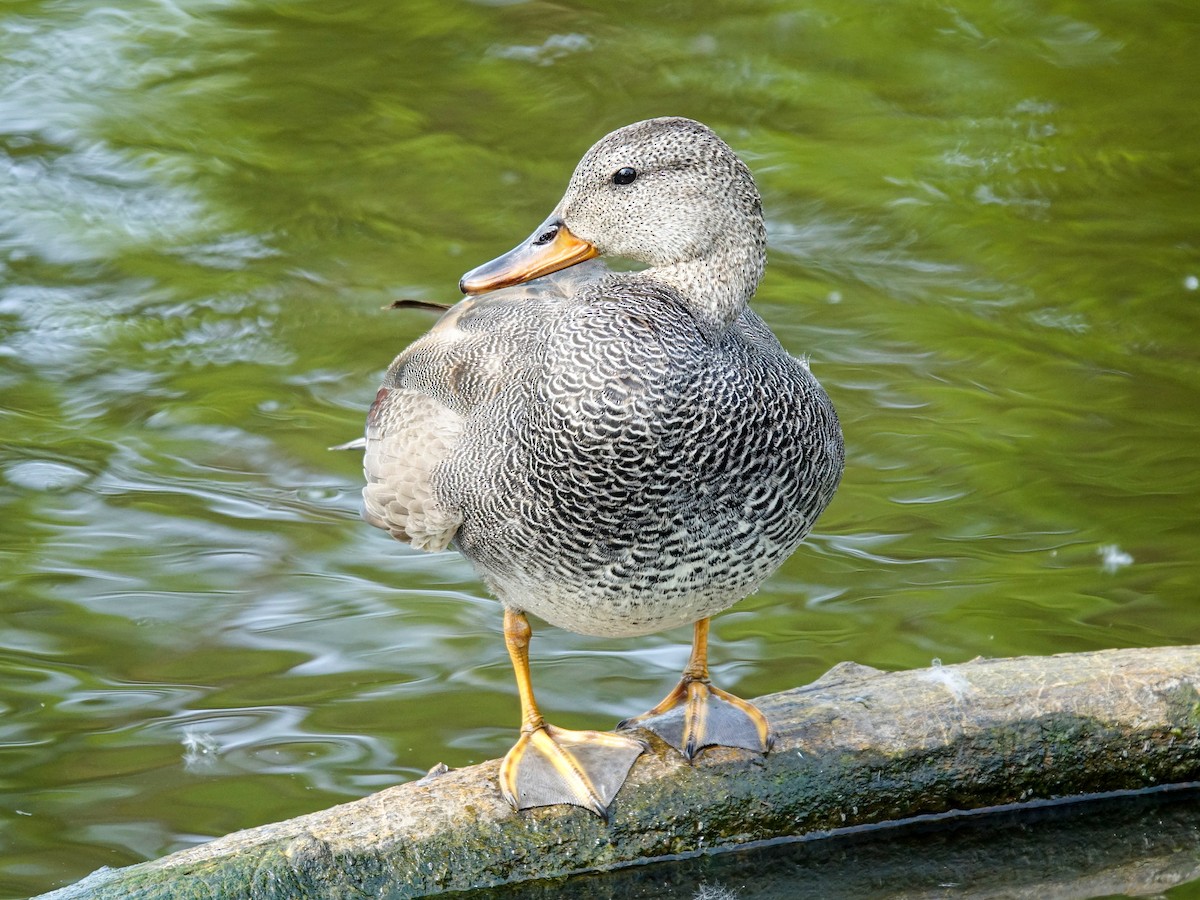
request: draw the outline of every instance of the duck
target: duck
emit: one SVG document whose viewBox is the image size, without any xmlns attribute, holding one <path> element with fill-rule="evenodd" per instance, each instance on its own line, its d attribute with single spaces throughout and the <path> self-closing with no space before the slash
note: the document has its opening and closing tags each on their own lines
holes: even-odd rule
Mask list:
<svg viewBox="0 0 1200 900">
<path fill-rule="evenodd" d="M 770 726 L 760 709 L 711 683 L 708 660 L 710 618 L 751 594 L 794 552 L 833 497 L 844 471 L 844 442 L 835 408 L 803 358 L 792 356 L 749 304 L 765 271 L 767 237 L 761 198 L 749 168 L 717 133 L 694 119 L 661 116 L 607 133 L 582 156 L 554 210 L 523 243 L 464 274 L 458 287 L 465 296 L 390 364 L 366 419 L 363 518 L 419 551 L 458 550 L 503 608 L 503 635 L 516 678 L 521 723 L 517 741 L 500 763 L 499 794 L 516 810 L 570 803 L 603 817 L 654 734 L 693 764 L 706 747 L 725 746 L 765 755 L 772 745 Z M 547 723 L 536 702 L 530 672 L 531 616 L 586 636 L 635 637 L 691 624 L 693 648 L 679 682 L 661 703 L 607 731 L 572 731 Z"/>
</svg>

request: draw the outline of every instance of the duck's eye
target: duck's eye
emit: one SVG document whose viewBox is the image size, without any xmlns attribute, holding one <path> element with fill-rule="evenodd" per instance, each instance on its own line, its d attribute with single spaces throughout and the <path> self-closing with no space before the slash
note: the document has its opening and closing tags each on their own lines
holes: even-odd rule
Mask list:
<svg viewBox="0 0 1200 900">
<path fill-rule="evenodd" d="M 627 185 L 633 182 L 637 176 L 636 170 L 631 167 L 622 167 L 615 172 L 612 176 L 612 182 L 617 185 Z"/>
</svg>

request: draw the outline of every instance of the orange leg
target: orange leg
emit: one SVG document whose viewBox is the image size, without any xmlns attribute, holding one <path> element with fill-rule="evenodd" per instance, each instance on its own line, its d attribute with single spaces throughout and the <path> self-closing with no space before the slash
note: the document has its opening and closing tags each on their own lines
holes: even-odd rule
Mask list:
<svg viewBox="0 0 1200 900">
<path fill-rule="evenodd" d="M 618 725 L 619 729 L 639 727 L 652 731 L 678 750 L 691 762 L 704 747 L 713 745 L 743 748 L 764 753 L 769 751 L 772 742 L 766 717 L 753 705 L 711 684 L 707 662 L 708 648 L 709 618 L 695 622 L 692 652 L 679 683 L 665 699 L 646 713 L 623 721 Z"/>
<path fill-rule="evenodd" d="M 607 810 L 636 759 L 646 748 L 641 741 L 608 732 L 572 731 L 547 725 L 537 707 L 530 678 L 528 652 L 531 630 L 524 613 L 505 607 L 504 619 L 505 640 L 514 669 L 520 698 L 522 722 L 520 739 L 503 760 L 499 776 L 501 794 L 516 810 L 563 803 L 582 806 L 607 819 Z"/>
</svg>

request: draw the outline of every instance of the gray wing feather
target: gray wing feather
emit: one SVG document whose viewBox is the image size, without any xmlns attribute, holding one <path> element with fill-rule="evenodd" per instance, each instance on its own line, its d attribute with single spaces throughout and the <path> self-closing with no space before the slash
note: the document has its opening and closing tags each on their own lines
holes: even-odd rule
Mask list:
<svg viewBox="0 0 1200 900">
<path fill-rule="evenodd" d="M 547 309 L 563 302 L 587 282 L 600 278 L 606 269 L 597 261 L 520 287 L 468 298 L 451 308 L 430 331 L 403 351 L 391 365 L 369 414 L 365 437 L 363 519 L 421 550 L 435 551 L 448 548 L 463 521 L 463 510 L 439 488 L 439 475 L 444 463 L 456 457 L 466 423 L 477 417 L 481 408 L 522 380 L 520 375 L 537 341 L 538 324 Z"/>
</svg>

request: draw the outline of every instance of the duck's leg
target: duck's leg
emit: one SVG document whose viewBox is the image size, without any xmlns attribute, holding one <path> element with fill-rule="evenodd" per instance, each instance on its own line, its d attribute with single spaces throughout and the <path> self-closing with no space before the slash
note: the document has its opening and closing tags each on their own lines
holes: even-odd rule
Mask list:
<svg viewBox="0 0 1200 900">
<path fill-rule="evenodd" d="M 691 657 L 679 683 L 665 699 L 647 713 L 625 720 L 618 725 L 619 729 L 639 727 L 652 731 L 678 750 L 690 761 L 705 747 L 712 745 L 742 748 L 767 753 L 772 742 L 767 721 L 763 713 L 751 704 L 711 684 L 707 663 L 709 619 L 705 618 L 695 622 Z"/>
<path fill-rule="evenodd" d="M 504 617 L 505 640 L 516 676 L 522 712 L 521 737 L 502 762 L 499 777 L 501 793 L 516 810 L 558 804 L 574 804 L 588 809 L 607 819 L 607 810 L 636 759 L 647 747 L 640 741 L 608 732 L 565 730 L 546 724 L 536 705 L 530 678 L 528 648 L 531 630 L 525 614 L 506 607 Z"/>
</svg>

